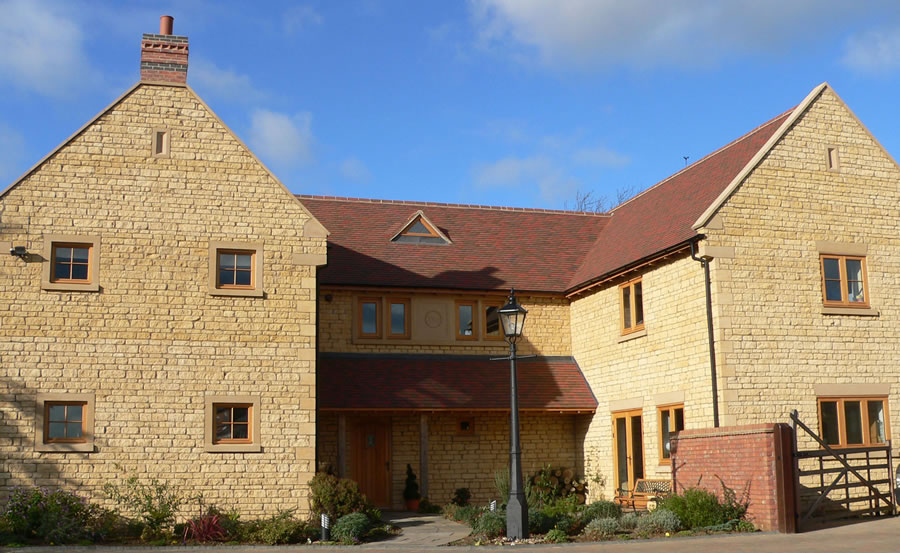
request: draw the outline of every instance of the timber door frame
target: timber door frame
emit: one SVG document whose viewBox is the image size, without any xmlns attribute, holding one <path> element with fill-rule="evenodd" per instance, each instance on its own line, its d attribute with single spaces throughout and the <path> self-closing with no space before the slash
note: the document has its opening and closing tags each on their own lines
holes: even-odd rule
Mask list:
<svg viewBox="0 0 900 553">
<path fill-rule="evenodd" d="M 643 439 L 644 435 L 643 422 L 643 409 L 635 409 L 615 412 L 612 413 L 612 422 L 614 481 L 616 488 L 616 493 L 627 493 L 634 489 L 635 480 L 644 477 L 645 459 Z M 625 437 L 628 480 L 626 490 L 620 490 L 619 465 L 619 434 L 616 422 L 622 418 L 625 422 Z M 634 453 L 635 440 L 633 423 L 634 417 L 640 417 L 640 436 L 636 444 L 640 446 L 641 457 L 640 464 L 640 475 L 636 476 Z"/>
<path fill-rule="evenodd" d="M 363 417 L 352 422 L 350 436 L 350 446 L 351 450 L 350 459 L 352 475 L 360 487 L 360 491 L 366 495 L 368 499 L 374 503 L 376 507 L 390 509 L 392 505 L 392 422 L 390 417 Z M 368 427 L 380 428 L 385 436 L 383 453 L 385 467 L 366 467 L 362 467 L 363 459 L 361 452 L 365 447 L 366 434 L 364 430 Z M 370 484 L 365 474 L 377 474 L 383 470 L 383 484 L 385 494 L 383 502 L 372 494 L 366 492 L 371 492 Z"/>
</svg>

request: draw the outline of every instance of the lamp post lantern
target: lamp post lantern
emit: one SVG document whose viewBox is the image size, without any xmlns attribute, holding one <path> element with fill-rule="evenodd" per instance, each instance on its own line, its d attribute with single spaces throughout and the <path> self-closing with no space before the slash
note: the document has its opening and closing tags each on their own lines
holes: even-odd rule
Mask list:
<svg viewBox="0 0 900 553">
<path fill-rule="evenodd" d="M 511 289 L 508 301 L 498 312 L 505 337 L 510 346 L 510 378 L 511 383 L 510 406 L 510 484 L 506 515 L 507 528 L 506 537 L 514 540 L 527 538 L 529 534 L 528 509 L 523 486 L 519 429 L 517 386 L 516 355 L 516 343 L 521 336 L 527 312 L 516 300 L 514 289 Z"/>
</svg>

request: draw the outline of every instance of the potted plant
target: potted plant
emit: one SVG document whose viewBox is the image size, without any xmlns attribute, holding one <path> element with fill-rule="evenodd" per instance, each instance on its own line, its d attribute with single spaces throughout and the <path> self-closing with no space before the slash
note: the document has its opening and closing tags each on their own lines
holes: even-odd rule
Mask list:
<svg viewBox="0 0 900 553">
<path fill-rule="evenodd" d="M 412 469 L 410 464 L 407 465 L 405 488 L 403 492 L 403 496 L 406 502 L 406 506 L 407 510 L 415 512 L 418 511 L 421 497 L 419 490 L 419 486 L 416 479 L 416 475 Z"/>
</svg>

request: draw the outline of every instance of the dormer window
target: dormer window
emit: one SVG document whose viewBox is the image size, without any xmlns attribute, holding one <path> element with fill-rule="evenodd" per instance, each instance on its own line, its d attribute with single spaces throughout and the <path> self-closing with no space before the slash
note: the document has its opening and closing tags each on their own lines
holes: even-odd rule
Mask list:
<svg viewBox="0 0 900 553">
<path fill-rule="evenodd" d="M 391 242 L 402 243 L 427 244 L 434 244 L 445 245 L 451 243 L 448 237 L 433 223 L 426 217 L 424 213 L 420 210 L 413 215 L 400 230 L 391 238 Z"/>
</svg>

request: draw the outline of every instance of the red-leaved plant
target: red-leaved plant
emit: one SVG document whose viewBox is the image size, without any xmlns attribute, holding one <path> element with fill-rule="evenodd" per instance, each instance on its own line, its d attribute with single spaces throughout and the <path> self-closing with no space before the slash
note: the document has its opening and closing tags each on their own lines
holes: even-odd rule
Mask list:
<svg viewBox="0 0 900 553">
<path fill-rule="evenodd" d="M 225 539 L 226 534 L 221 525 L 219 515 L 215 514 L 203 515 L 196 519 L 189 520 L 186 524 L 183 538 L 185 542 L 189 540 L 200 542 L 221 541 Z"/>
</svg>

